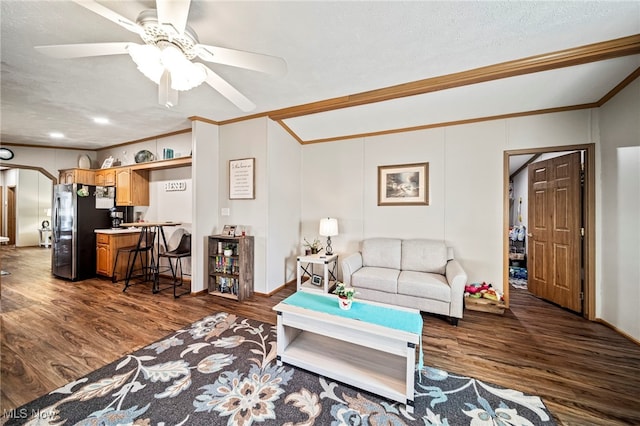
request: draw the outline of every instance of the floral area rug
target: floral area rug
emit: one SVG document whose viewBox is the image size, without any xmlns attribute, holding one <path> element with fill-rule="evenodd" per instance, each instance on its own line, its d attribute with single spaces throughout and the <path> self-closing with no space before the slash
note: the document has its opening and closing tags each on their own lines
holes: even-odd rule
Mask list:
<svg viewBox="0 0 640 426">
<path fill-rule="evenodd" d="M 4 425 L 218 425 L 441 425 L 446 426 L 469 425 L 551 425 L 555 423 L 540 398 L 432 368 L 416 373 L 414 414 L 407 413 L 404 405 L 389 401 L 369 393 L 288 365 L 276 366 L 276 331 L 274 326 L 224 313 L 217 313 L 201 320 L 84 377 L 5 414 L 0 423 Z"/>
</svg>

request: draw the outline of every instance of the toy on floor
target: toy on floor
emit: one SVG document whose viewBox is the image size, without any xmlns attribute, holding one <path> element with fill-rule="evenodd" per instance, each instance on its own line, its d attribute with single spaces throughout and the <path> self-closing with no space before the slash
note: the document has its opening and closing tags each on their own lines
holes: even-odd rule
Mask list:
<svg viewBox="0 0 640 426">
<path fill-rule="evenodd" d="M 503 294 L 500 292 L 494 289 L 490 283 L 483 282 L 481 283 L 473 283 L 465 286 L 465 292 L 464 296 L 477 299 L 482 298 L 495 301 L 503 301 Z"/>
</svg>

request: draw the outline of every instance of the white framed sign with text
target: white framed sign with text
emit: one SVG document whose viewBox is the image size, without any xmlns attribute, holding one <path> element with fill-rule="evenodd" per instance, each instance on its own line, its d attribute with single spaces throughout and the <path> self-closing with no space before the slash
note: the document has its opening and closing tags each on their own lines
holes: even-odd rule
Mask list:
<svg viewBox="0 0 640 426">
<path fill-rule="evenodd" d="M 255 158 L 249 158 L 245 159 L 229 160 L 229 199 L 255 199 L 255 172 L 254 168 L 255 164 Z"/>
</svg>

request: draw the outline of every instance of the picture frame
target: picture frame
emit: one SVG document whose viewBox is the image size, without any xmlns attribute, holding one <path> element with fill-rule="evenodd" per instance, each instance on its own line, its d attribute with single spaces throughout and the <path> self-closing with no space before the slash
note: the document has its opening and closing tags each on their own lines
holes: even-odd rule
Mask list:
<svg viewBox="0 0 640 426">
<path fill-rule="evenodd" d="M 311 284 L 315 285 L 316 286 L 322 286 L 323 278 L 322 276 L 315 274 L 313 274 L 311 278 Z"/>
<path fill-rule="evenodd" d="M 224 225 L 221 235 L 228 236 L 235 236 L 236 225 Z"/>
<path fill-rule="evenodd" d="M 239 199 L 255 199 L 255 158 L 244 158 L 244 159 L 229 160 L 229 200 Z"/>
<path fill-rule="evenodd" d="M 429 162 L 423 163 L 415 163 L 407 164 L 378 166 L 378 206 L 392 206 L 429 205 Z"/>
<path fill-rule="evenodd" d="M 114 160 L 112 156 L 108 157 L 102 162 L 101 169 L 109 168 L 112 167 L 113 163 Z"/>
</svg>

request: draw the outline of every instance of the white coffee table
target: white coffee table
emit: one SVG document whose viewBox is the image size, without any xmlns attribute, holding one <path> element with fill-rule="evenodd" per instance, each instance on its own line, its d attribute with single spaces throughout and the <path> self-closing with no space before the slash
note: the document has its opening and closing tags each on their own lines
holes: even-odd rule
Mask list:
<svg viewBox="0 0 640 426">
<path fill-rule="evenodd" d="M 285 363 L 302 368 L 404 404 L 409 413 L 413 413 L 414 401 L 415 347 L 420 346 L 422 331 L 422 318 L 418 310 L 356 300 L 349 311 L 340 311 L 335 296 L 304 292 L 297 292 L 273 308 L 277 313 L 277 353 L 278 365 Z M 381 318 L 394 318 L 405 317 L 411 324 L 412 331 L 398 329 L 398 324 L 380 325 Z M 377 320 L 357 319 L 360 311 L 369 315 L 376 313 Z"/>
</svg>

